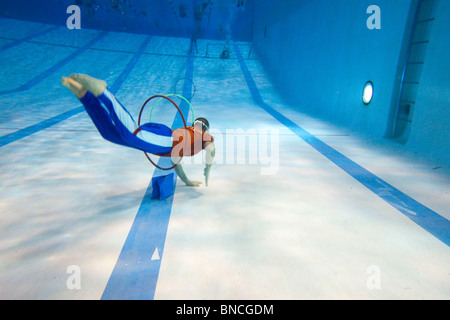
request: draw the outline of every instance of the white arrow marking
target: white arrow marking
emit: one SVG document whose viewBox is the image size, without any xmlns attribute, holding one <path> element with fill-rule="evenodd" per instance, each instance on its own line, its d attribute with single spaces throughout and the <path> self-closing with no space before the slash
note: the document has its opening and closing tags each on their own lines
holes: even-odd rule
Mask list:
<svg viewBox="0 0 450 320">
<path fill-rule="evenodd" d="M 159 252 L 157 247 L 156 247 L 154 252 L 151 258 L 152 261 L 156 260 L 160 260 L 160 257 Z"/>
</svg>

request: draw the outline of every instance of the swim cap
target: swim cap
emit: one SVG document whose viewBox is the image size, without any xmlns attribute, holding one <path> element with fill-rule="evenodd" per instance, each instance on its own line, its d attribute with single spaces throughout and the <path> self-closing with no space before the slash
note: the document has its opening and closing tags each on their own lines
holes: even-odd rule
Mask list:
<svg viewBox="0 0 450 320">
<path fill-rule="evenodd" d="M 208 130 L 210 126 L 208 120 L 204 118 L 198 118 L 194 121 L 193 126 L 201 128 L 204 132 Z"/>
</svg>

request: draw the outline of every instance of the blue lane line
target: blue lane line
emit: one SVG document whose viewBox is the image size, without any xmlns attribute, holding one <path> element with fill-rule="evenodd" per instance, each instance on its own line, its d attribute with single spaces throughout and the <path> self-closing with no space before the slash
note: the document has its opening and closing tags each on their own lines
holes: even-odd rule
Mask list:
<svg viewBox="0 0 450 320">
<path fill-rule="evenodd" d="M 0 148 L 4 146 L 17 141 L 24 138 L 55 125 L 73 116 L 85 111 L 84 107 L 82 106 L 68 111 L 38 123 L 25 128 L 6 135 L 0 137 Z M 151 36 L 148 36 L 140 48 L 133 57 L 111 87 L 110 90 L 113 94 L 116 94 L 137 63 L 139 59 L 145 51 L 151 39 Z"/>
<path fill-rule="evenodd" d="M 165 240 L 173 201 L 173 196 L 161 201 L 154 201 L 151 199 L 152 193 L 151 183 L 147 190 L 116 264 L 101 298 L 101 300 L 153 300 L 158 279 L 161 260 L 159 259 L 151 260 L 156 248 L 161 256 L 164 249 Z"/>
<path fill-rule="evenodd" d="M 103 300 L 153 300 L 155 295 L 168 227 L 173 201 L 173 196 L 161 201 L 161 200 L 151 200 L 152 190 L 152 185 L 150 184 L 138 212 L 107 285 L 101 298 Z M 194 56 L 191 51 L 187 65 L 185 78 L 192 80 L 194 67 Z M 185 81 L 183 92 L 183 96 L 190 97 L 192 90 L 192 86 L 189 81 Z M 178 128 L 184 126 L 181 117 L 176 116 L 172 125 L 172 129 Z M 189 107 L 187 103 L 180 103 L 180 109 L 187 118 L 189 112 Z M 170 166 L 170 159 L 160 158 L 159 165 L 163 167 Z M 170 172 L 162 172 L 156 168 L 153 177 L 170 174 Z M 159 255 L 159 259 L 152 259 L 156 249 Z M 176 183 L 177 177 L 174 173 L 174 182 Z"/>
<path fill-rule="evenodd" d="M 0 91 L 0 95 L 10 94 L 25 91 L 30 89 L 35 86 L 55 72 L 68 63 L 83 53 L 104 37 L 105 37 L 108 32 L 101 32 L 97 37 L 87 43 L 87 44 L 80 48 L 70 55 L 40 74 L 23 85 L 15 89 Z"/>
<path fill-rule="evenodd" d="M 43 121 L 20 130 L 14 132 L 0 137 L 0 148 L 11 143 L 19 140 L 26 137 L 48 128 L 69 118 L 84 111 L 84 107 L 80 107 L 73 109 Z"/>
<path fill-rule="evenodd" d="M 189 81 L 184 81 L 182 96 L 185 97 L 192 97 L 193 76 L 194 66 L 195 57 L 192 51 L 188 57 L 185 75 L 185 79 L 191 80 Z M 179 107 L 185 118 L 187 125 L 189 126 L 188 118 L 190 109 L 188 104 L 182 99 Z M 171 129 L 174 130 L 183 127 L 184 125 L 181 115 L 177 113 L 172 124 Z M 161 167 L 170 167 L 172 166 L 170 158 L 160 157 L 158 164 Z M 159 176 L 169 174 L 171 172 L 163 171 L 157 168 L 155 171 L 154 176 Z M 186 100 L 190 102 L 190 98 Z"/>
<path fill-rule="evenodd" d="M 1 48 L 0 46 L 0 51 L 3 51 L 20 44 L 30 40 L 33 38 L 37 37 L 42 36 L 50 32 L 60 28 L 60 26 L 53 26 L 53 27 L 43 30 L 35 34 L 29 36 L 22 39 L 19 39 L 3 46 Z"/>
<path fill-rule="evenodd" d="M 128 77 L 136 65 L 148 46 L 152 38 L 152 36 L 147 36 L 145 40 L 139 49 L 134 55 L 132 59 L 131 59 L 126 67 L 116 80 L 114 84 L 109 88 L 108 88 L 111 93 L 116 94 L 122 85 Z"/>
<path fill-rule="evenodd" d="M 314 136 L 274 109 L 265 103 L 262 98 L 250 72 L 237 45 L 233 45 L 242 71 L 250 92 L 255 102 L 264 110 L 319 152 L 382 199 L 388 203 L 425 230 L 444 243 L 448 246 L 450 245 L 450 221 L 413 199 L 394 187 L 343 155 Z"/>
</svg>

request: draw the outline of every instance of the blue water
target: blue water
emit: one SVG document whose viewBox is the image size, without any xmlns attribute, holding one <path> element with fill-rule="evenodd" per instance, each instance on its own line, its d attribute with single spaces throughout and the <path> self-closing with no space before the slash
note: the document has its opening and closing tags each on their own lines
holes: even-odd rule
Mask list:
<svg viewBox="0 0 450 320">
<path fill-rule="evenodd" d="M 1 16 L 11 18 L 16 18 L 65 26 L 70 14 L 66 14 L 67 8 L 71 5 L 77 5 L 81 10 L 81 27 L 85 28 L 158 35 L 191 38 L 197 31 L 200 38 L 223 40 L 232 36 L 234 40 L 250 41 L 252 37 L 254 6 L 262 7 L 273 2 L 268 0 L 260 2 L 251 0 L 240 1 L 228 0 L 169 0 L 165 1 L 129 0 L 47 0 L 39 2 L 32 2 L 24 0 L 11 1 L 7 0 L 0 4 Z"/>
<path fill-rule="evenodd" d="M 69 31 L 62 22 L 58 25 L 7 18 L 0 18 L 0 213 L 0 298 L 7 299 L 292 299 L 313 298 L 388 299 L 449 298 L 449 275 L 448 179 L 382 141 L 368 141 L 353 131 L 310 116 L 284 99 L 254 52 L 251 40 L 247 36 L 232 38 L 229 44 L 215 34 L 218 20 L 225 19 L 229 6 L 217 11 L 222 14 L 198 41 L 198 50 L 192 50 L 190 35 L 157 28 L 147 33 L 94 25 L 96 13 L 89 18 L 92 27 Z M 102 139 L 78 100 L 61 83 L 61 78 L 73 72 L 89 74 L 106 81 L 110 89 L 136 119 L 144 101 L 152 95 L 178 92 L 189 98 L 196 115 L 209 118 L 216 141 L 217 153 L 209 187 L 204 185 L 202 156 L 184 160 L 183 165 L 189 177 L 203 182 L 200 188 L 188 188 L 178 179 L 173 197 L 163 200 L 151 200 L 152 178 L 164 174 L 152 166 L 141 152 L 114 145 Z M 170 126 L 180 120 L 169 104 L 162 103 L 155 109 L 154 120 Z M 381 269 L 382 289 L 368 289 L 367 278 L 373 265 Z M 71 288 L 71 266 L 79 267 L 81 280 L 80 287 Z M 194 116 L 181 100 L 177 100 L 189 120 Z M 225 47 L 231 49 L 229 58 L 220 57 Z M 264 142 L 270 143 L 266 155 L 261 148 Z M 128 26 L 144 25 L 140 18 Z M 233 7 L 233 15 L 246 13 Z M 67 3 L 54 1 L 61 8 Z M 258 156 L 252 158 L 255 145 Z"/>
</svg>

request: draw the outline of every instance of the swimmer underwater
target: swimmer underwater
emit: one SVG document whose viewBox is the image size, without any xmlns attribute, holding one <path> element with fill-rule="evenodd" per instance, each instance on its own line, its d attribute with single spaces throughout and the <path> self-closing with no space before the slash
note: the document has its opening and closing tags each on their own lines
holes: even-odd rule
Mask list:
<svg viewBox="0 0 450 320">
<path fill-rule="evenodd" d="M 106 82 L 81 74 L 72 74 L 62 78 L 62 84 L 71 90 L 74 95 L 79 99 L 101 135 L 104 139 L 116 144 L 136 149 L 162 157 L 170 157 L 174 165 L 179 162 L 180 157 L 193 156 L 204 150 L 206 166 L 204 171 L 206 187 L 208 184 L 209 176 L 215 154 L 214 138 L 208 134 L 209 122 L 204 118 L 195 119 L 193 126 L 187 128 L 187 131 L 184 127 L 172 131 L 168 126 L 156 123 L 149 123 L 142 125 L 137 133 L 138 126 L 131 115 L 107 88 Z M 202 183 L 189 180 L 180 164 L 174 168 L 178 176 L 187 186 L 197 187 Z"/>
</svg>

